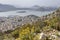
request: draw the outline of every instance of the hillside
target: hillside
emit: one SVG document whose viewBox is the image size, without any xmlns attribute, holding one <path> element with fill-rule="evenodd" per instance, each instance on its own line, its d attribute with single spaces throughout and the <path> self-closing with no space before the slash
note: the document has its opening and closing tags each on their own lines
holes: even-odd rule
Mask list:
<svg viewBox="0 0 60 40">
<path fill-rule="evenodd" d="M 0 38 L 1 40 L 60 40 L 60 25 L 59 24 L 60 24 L 60 8 L 55 11 L 52 13 L 45 16 L 39 17 L 34 15 L 28 15 L 29 16 L 21 17 L 21 16 L 10 16 L 10 17 L 5 17 L 5 18 L 3 17 L 3 18 L 0 18 L 0 26 L 1 28 L 0 28 Z M 2 27 L 1 24 L 4 26 Z M 18 26 L 17 24 L 19 24 Z M 9 25 L 7 26 L 7 25 Z M 3 19 L 4 18 L 4 19 Z M 2 22 L 2 23 L 1 22 Z M 15 28 L 16 27 L 16 28 Z M 2 28 L 3 28 L 3 29 Z M 2 29 L 2 30 L 1 30 Z"/>
</svg>

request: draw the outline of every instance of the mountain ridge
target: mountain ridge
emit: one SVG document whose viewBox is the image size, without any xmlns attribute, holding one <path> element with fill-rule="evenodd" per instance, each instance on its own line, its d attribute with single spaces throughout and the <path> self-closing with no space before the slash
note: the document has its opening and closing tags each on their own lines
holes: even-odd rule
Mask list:
<svg viewBox="0 0 60 40">
<path fill-rule="evenodd" d="M 35 6 L 27 8 L 18 8 L 12 5 L 2 4 L 0 4 L 0 12 L 12 11 L 19 10 L 27 10 L 38 11 L 52 11 L 56 9 L 58 8 L 56 7 L 41 7 L 37 5 L 38 6 Z"/>
</svg>

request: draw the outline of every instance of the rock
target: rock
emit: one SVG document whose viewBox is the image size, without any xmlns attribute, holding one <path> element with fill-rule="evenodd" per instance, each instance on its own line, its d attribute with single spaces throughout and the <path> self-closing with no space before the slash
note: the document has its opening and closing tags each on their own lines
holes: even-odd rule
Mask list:
<svg viewBox="0 0 60 40">
<path fill-rule="evenodd" d="M 43 40 L 47 39 L 46 38 L 46 35 L 44 33 L 40 33 L 40 38 L 38 39 Z"/>
<path fill-rule="evenodd" d="M 51 39 L 56 39 L 58 37 L 55 35 L 51 35 L 51 37 L 50 35 Z"/>
</svg>

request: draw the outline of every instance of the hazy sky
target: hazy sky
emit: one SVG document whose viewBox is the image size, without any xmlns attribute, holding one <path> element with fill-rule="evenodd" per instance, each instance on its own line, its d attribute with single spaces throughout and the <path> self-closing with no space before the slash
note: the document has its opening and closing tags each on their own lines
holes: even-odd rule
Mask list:
<svg viewBox="0 0 60 40">
<path fill-rule="evenodd" d="M 0 0 L 0 3 L 4 4 L 8 4 L 15 5 L 17 7 L 29 7 L 34 5 L 47 6 L 60 6 L 60 0 Z"/>
</svg>

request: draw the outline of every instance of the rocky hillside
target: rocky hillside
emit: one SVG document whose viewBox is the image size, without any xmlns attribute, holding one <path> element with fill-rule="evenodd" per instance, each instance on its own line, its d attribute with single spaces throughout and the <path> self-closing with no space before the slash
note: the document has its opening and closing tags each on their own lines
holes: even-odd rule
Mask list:
<svg viewBox="0 0 60 40">
<path fill-rule="evenodd" d="M 18 28 L 12 32 L 14 36 L 14 39 L 16 37 L 16 39 L 15 40 L 60 40 L 60 9 L 59 9 L 53 12 L 53 13 L 47 15 L 40 18 L 40 21 L 38 21 L 34 23 L 31 25 L 31 24 L 27 24 L 22 26 L 22 28 Z M 16 37 L 16 34 L 18 34 L 18 36 Z M 18 33 L 17 33 L 18 32 Z M 15 33 L 16 33 L 16 34 Z M 15 35 L 14 34 L 15 34 Z"/>
<path fill-rule="evenodd" d="M 29 15 L 24 17 L 18 16 L 14 16 L 4 17 L 0 17 L 0 40 L 60 40 L 60 8 L 58 9 L 52 13 L 44 16 L 40 17 L 33 15 Z"/>
</svg>

